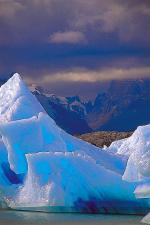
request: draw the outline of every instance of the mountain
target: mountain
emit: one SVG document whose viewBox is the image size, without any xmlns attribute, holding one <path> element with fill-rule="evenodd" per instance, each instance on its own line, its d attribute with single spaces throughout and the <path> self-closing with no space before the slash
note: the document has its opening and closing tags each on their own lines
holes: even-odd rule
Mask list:
<svg viewBox="0 0 150 225">
<path fill-rule="evenodd" d="M 134 80 L 112 81 L 108 90 L 108 91 L 104 93 L 100 93 L 96 98 L 92 109 L 86 116 L 86 120 L 88 124 L 93 130 L 118 131 L 130 131 L 135 130 L 137 126 L 146 124 L 150 123 L 150 79 L 146 79 L 140 80 Z"/>
<path fill-rule="evenodd" d="M 49 115 L 55 120 L 57 124 L 68 132 L 72 134 L 79 134 L 88 133 L 92 131 L 132 131 L 136 129 L 140 125 L 144 125 L 150 123 L 150 79 L 137 79 L 135 80 L 117 80 L 111 81 L 108 89 L 104 92 L 100 91 L 93 104 L 91 101 L 84 103 L 78 96 L 68 97 L 62 97 L 51 94 L 44 94 L 41 88 L 36 88 L 32 91 Z"/>
<path fill-rule="evenodd" d="M 78 96 L 68 97 L 63 97 L 57 96 L 53 94 L 46 94 L 40 89 L 36 87 L 35 89 L 31 88 L 32 93 L 34 94 L 46 111 L 56 122 L 58 126 L 59 126 L 66 131 L 71 134 L 80 134 L 85 133 L 93 131 L 92 130 L 88 125 L 85 119 L 87 112 L 90 107 L 90 103 L 83 103 Z"/>
</svg>

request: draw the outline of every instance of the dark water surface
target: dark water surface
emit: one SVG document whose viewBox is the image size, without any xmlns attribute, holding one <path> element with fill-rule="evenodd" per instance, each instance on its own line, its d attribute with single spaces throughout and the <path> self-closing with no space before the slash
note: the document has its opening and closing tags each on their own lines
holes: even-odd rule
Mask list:
<svg viewBox="0 0 150 225">
<path fill-rule="evenodd" d="M 57 213 L 49 213 L 33 212 L 15 211 L 4 210 L 0 211 L 0 225 L 138 225 L 142 224 L 140 222 L 142 218 L 141 216 L 137 216 L 119 215 L 97 215 L 77 214 Z"/>
</svg>

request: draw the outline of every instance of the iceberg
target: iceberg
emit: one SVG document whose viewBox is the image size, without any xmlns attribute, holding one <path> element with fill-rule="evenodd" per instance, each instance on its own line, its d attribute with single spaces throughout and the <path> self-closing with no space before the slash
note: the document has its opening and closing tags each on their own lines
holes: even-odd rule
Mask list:
<svg viewBox="0 0 150 225">
<path fill-rule="evenodd" d="M 149 127 L 139 127 L 131 137 L 127 139 L 115 142 L 108 148 L 102 149 L 90 144 L 70 135 L 56 125 L 54 120 L 50 118 L 37 100 L 30 92 L 28 88 L 21 78 L 19 74 L 14 74 L 0 89 L 0 188 L 0 206 L 14 209 L 53 212 L 72 212 L 95 213 L 119 213 L 144 214 L 148 213 L 150 209 L 149 198 L 137 198 L 136 191 L 142 185 L 148 185 L 149 175 Z"/>
<path fill-rule="evenodd" d="M 139 126 L 132 135 L 132 136 L 126 139 L 121 140 L 113 142 L 106 150 L 109 152 L 113 152 L 116 155 L 121 155 L 127 157 L 128 161 L 127 160 L 127 165 L 123 174 L 122 179 L 127 181 L 130 182 L 136 182 L 137 184 L 134 193 L 137 199 L 147 199 L 149 202 L 149 206 L 150 204 L 150 125 L 145 125 L 147 126 Z M 145 223 L 150 224 L 150 212 L 148 215 L 143 218 L 142 222 Z"/>
<path fill-rule="evenodd" d="M 147 126 L 139 126 L 132 135 L 132 136 L 126 139 L 120 140 L 112 143 L 109 148 L 105 149 L 109 152 L 113 152 L 116 155 L 120 155 L 124 156 L 128 158 L 127 165 L 124 172 L 123 177 L 123 179 L 128 181 L 131 182 L 135 181 L 135 182 L 147 180 L 150 176 L 150 125 L 145 125 Z"/>
</svg>

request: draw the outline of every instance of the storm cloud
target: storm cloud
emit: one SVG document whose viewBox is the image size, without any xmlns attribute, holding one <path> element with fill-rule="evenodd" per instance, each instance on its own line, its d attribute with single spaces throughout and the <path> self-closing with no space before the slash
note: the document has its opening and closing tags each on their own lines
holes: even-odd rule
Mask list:
<svg viewBox="0 0 150 225">
<path fill-rule="evenodd" d="M 113 79 L 130 79 L 150 76 L 149 66 L 150 64 L 150 31 L 149 27 L 150 21 L 150 2 L 147 0 L 129 0 L 125 1 L 121 0 L 48 0 L 0 0 L 0 71 L 1 77 L 7 76 L 16 71 L 20 72 L 26 81 L 37 83 L 57 93 L 66 95 L 66 87 L 68 90 L 67 94 L 72 93 L 68 86 L 74 85 L 74 91 L 79 86 L 83 87 L 80 94 L 85 96 L 84 91 L 89 87 L 89 83 L 95 84 Z"/>
</svg>

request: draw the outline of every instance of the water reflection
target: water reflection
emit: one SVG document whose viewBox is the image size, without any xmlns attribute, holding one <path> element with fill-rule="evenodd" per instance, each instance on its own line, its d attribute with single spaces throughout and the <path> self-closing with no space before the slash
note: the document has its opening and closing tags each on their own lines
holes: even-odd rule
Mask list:
<svg viewBox="0 0 150 225">
<path fill-rule="evenodd" d="M 139 216 L 115 215 L 98 215 L 82 214 L 54 213 L 47 213 L 33 212 L 15 211 L 4 210 L 0 211 L 0 225 L 52 225 L 130 225 L 141 225 L 140 220 L 143 218 Z"/>
</svg>

